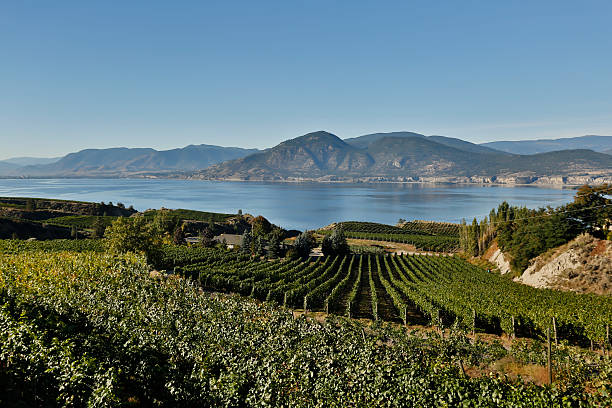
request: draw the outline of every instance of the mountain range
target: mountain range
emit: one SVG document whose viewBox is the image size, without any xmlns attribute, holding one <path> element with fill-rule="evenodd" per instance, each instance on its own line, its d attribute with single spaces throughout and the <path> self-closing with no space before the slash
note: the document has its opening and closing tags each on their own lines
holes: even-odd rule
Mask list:
<svg viewBox="0 0 612 408">
<path fill-rule="evenodd" d="M 527 155 L 561 150 L 582 149 L 588 149 L 597 152 L 612 153 L 612 136 L 605 136 L 589 135 L 585 136 L 568 138 L 552 139 L 526 140 L 520 141 L 499 141 L 480 144 L 493 149 L 515 154 Z"/>
<path fill-rule="evenodd" d="M 318 131 L 285 141 L 274 147 L 263 150 L 205 145 L 191 145 L 183 148 L 160 151 L 148 148 L 89 149 L 67 155 L 58 159 L 20 158 L 0 161 L 0 175 L 7 177 L 163 177 L 225 180 L 334 181 L 367 182 L 389 181 L 406 182 L 447 182 L 573 184 L 612 182 L 612 136 L 585 136 L 576 138 L 476 144 L 446 136 L 429 136 L 412 132 L 375 133 L 342 140 L 329 132 Z"/>
<path fill-rule="evenodd" d="M 224 147 L 202 144 L 204 145 L 192 145 L 182 148 L 160 151 L 149 148 L 128 148 L 88 149 L 69 154 L 54 162 L 47 164 L 30 165 L 19 167 L 10 167 L 3 172 L 5 176 L 39 177 L 52 175 L 58 177 L 105 177 L 132 176 L 144 173 L 165 173 L 173 171 L 192 171 L 206 168 L 217 163 L 242 157 L 260 151 L 256 149 L 246 149 L 234 147 Z M 0 166 L 0 171 L 4 170 Z"/>
<path fill-rule="evenodd" d="M 489 147 L 473 144 L 462 140 L 438 136 L 425 136 L 408 132 L 380 133 L 343 140 L 328 132 L 319 131 L 283 142 L 273 148 L 238 159 L 218 164 L 194 174 L 194 178 L 225 180 L 297 180 L 366 182 L 385 181 L 408 182 L 471 182 L 579 184 L 586 182 L 606 182 L 612 179 L 612 156 L 586 149 L 566 150 L 528 155 L 519 155 L 495 150 Z"/>
</svg>

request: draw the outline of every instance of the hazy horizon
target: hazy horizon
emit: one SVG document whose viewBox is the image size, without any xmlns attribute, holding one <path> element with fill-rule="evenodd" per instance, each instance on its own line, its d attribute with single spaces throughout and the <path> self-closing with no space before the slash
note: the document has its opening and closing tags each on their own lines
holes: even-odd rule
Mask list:
<svg viewBox="0 0 612 408">
<path fill-rule="evenodd" d="M 156 150 L 162 151 L 185 148 L 189 145 L 166 148 L 157 148 L 150 146 L 118 146 L 96 147 L 85 147 L 85 148 L 67 152 L 59 155 L 39 156 L 22 156 L 16 157 L 10 156 L 6 157 L 0 156 L 0 161 L 6 161 L 22 159 L 60 159 L 68 154 L 90 149 L 94 150 L 97 149 L 128 148 L 152 148 Z M 273 147 L 288 139 L 284 139 L 273 145 L 262 147 L 253 147 L 230 145 L 214 145 L 216 146 L 230 148 L 239 148 L 264 150 Z M 578 136 L 569 136 L 564 138 L 569 138 L 587 136 L 601 136 L 608 137 L 611 135 L 582 135 Z M 351 137 L 357 137 L 355 136 L 345 137 L 339 135 L 335 135 L 343 139 L 347 139 Z M 454 137 L 448 135 L 424 135 L 427 136 L 441 136 Z M 524 140 L 547 140 L 538 138 L 539 139 L 521 139 Z M 511 142 L 520 140 L 513 140 L 509 139 L 504 141 Z M 390 131 L 393 132 L 410 132 L 412 131 Z M 198 145 L 208 145 L 208 143 L 201 143 Z M 303 135 L 297 135 L 291 138 L 299 137 Z M 388 132 L 373 132 L 376 133 L 390 133 Z M 365 136 L 364 134 L 356 136 Z M 494 142 L 499 140 L 490 140 Z M 488 142 L 479 142 L 483 144 Z M 419 133 L 421 132 L 411 132 L 413 133 Z"/>
</svg>

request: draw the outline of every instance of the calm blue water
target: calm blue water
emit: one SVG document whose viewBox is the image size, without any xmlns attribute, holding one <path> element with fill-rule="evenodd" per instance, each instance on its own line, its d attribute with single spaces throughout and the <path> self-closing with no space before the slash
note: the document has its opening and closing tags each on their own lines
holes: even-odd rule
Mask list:
<svg viewBox="0 0 612 408">
<path fill-rule="evenodd" d="M 312 229 L 337 221 L 356 220 L 370 221 L 394 224 L 399 218 L 457 222 L 463 218 L 484 217 L 494 207 L 505 200 L 512 204 L 533 208 L 549 205 L 556 206 L 572 200 L 574 190 L 533 187 L 520 187 L 395 184 L 344 184 L 231 182 L 127 179 L 96 179 L 0 180 L 0 196 L 18 196 L 65 199 L 98 202 L 122 202 L 127 206 L 132 205 L 139 210 L 163 207 L 234 213 L 240 208 L 246 213 L 265 216 L 272 222 L 285 228 Z"/>
</svg>

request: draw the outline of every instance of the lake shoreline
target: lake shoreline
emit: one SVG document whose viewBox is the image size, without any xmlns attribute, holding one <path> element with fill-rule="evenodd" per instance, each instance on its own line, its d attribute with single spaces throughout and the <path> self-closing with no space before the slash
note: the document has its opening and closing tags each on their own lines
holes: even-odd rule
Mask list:
<svg viewBox="0 0 612 408">
<path fill-rule="evenodd" d="M 234 213 L 238 211 L 266 217 L 269 221 L 284 228 L 301 230 L 318 228 L 334 222 L 349 221 L 369 221 L 393 225 L 400 219 L 415 219 L 458 223 L 463 219 L 484 218 L 504 200 L 510 204 L 532 208 L 563 205 L 573 200 L 575 190 L 568 186 L 470 184 L 381 182 L 377 183 L 317 182 L 306 180 L 286 182 L 276 181 L 235 181 L 144 178 L 102 178 L 7 179 L 0 180 L 0 197 L 41 197 L 92 202 L 119 202 L 142 211 L 151 208 L 188 208 L 201 211 L 224 213 Z"/>
<path fill-rule="evenodd" d="M 442 181 L 385 181 L 333 180 L 299 179 L 268 180 L 234 179 L 210 179 L 200 178 L 141 176 L 111 177 L 90 177 L 86 176 L 80 177 L 4 177 L 0 176 L 0 180 L 159 180 L 170 180 L 204 182 L 256 183 L 267 184 L 318 184 L 327 185 L 332 184 L 355 185 L 410 185 L 443 186 L 510 187 L 521 187 L 564 188 L 573 189 L 590 183 L 515 183 L 463 181 L 462 182 Z M 604 182 L 592 184 L 593 185 L 605 184 Z"/>
</svg>

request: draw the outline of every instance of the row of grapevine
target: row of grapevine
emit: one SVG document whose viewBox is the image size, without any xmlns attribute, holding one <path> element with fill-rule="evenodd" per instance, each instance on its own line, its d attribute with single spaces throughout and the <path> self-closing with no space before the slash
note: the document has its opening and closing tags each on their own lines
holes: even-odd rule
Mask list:
<svg viewBox="0 0 612 408">
<path fill-rule="evenodd" d="M 351 232 L 349 231 L 344 233 L 347 238 L 368 240 L 400 243 L 413 245 L 418 249 L 426 251 L 443 252 L 448 252 L 455 251 L 459 246 L 459 239 L 455 237 L 447 236 L 424 235 L 404 234 L 373 233 L 361 232 Z"/>
<path fill-rule="evenodd" d="M 364 258 L 363 256 L 359 256 L 359 259 L 356 279 L 355 280 L 348 295 L 346 306 L 346 316 L 350 318 L 352 315 L 352 311 L 356 305 L 356 300 L 361 283 L 362 277 L 363 260 Z"/>
<path fill-rule="evenodd" d="M 180 263 L 196 260 L 193 264 L 176 268 L 177 272 L 198 281 L 207 289 L 233 292 L 294 307 L 316 310 L 325 310 L 354 316 L 358 305 L 365 307 L 359 293 L 362 287 L 362 273 L 367 273 L 367 284 L 371 298 L 369 306 L 375 320 L 381 317 L 381 293 L 385 294 L 384 308 L 391 306 L 402 321 L 408 323 L 407 310 L 415 310 L 435 324 L 455 324 L 470 330 L 476 329 L 492 332 L 503 332 L 528 336 L 541 336 L 551 324 L 553 317 L 559 337 L 575 340 L 586 339 L 601 341 L 606 338 L 608 328 L 612 319 L 612 302 L 609 297 L 585 295 L 538 289 L 514 283 L 494 274 L 490 274 L 456 257 L 355 255 L 334 258 L 328 257 L 304 260 L 270 261 L 255 260 L 232 252 L 199 249 L 193 254 L 174 254 Z"/>
<path fill-rule="evenodd" d="M 473 367 L 490 366 L 500 360 L 516 356 L 513 352 L 485 342 L 471 343 L 460 333 L 444 338 L 433 333 L 414 335 L 402 328 L 389 325 L 366 325 L 346 319 L 329 319 L 324 325 L 309 319 L 297 319 L 286 310 L 243 297 L 203 294 L 191 279 L 153 278 L 144 258 L 131 254 L 117 256 L 98 252 L 37 251 L 0 255 L 0 406 L 158 406 L 181 407 L 207 406 L 272 407 L 348 406 L 410 406 L 427 407 L 450 406 L 515 407 L 573 406 L 598 407 L 609 406 L 610 359 L 587 351 L 558 354 L 569 374 L 548 387 L 492 375 L 467 376 L 458 368 L 461 361 Z M 298 279 L 302 283 L 307 276 L 315 279 L 333 266 L 332 276 L 340 269 L 343 281 L 351 266 L 361 265 L 375 288 L 379 271 L 389 287 L 398 258 L 355 257 L 340 259 L 281 262 L 261 262 L 253 260 L 251 266 L 242 259 L 227 257 L 227 265 L 241 269 L 224 271 L 217 258 L 199 263 L 205 277 L 207 264 L 217 271 L 210 276 L 230 278 L 243 283 L 249 282 L 242 272 L 249 269 L 255 276 L 250 282 L 263 282 L 266 276 L 284 277 L 297 267 L 312 269 Z M 352 280 L 359 280 L 361 268 L 357 269 Z M 589 361 L 589 372 L 584 370 L 584 361 Z M 536 350 L 527 357 L 542 355 Z M 442 272 L 447 281 L 453 278 Z"/>
<path fill-rule="evenodd" d="M 375 282 L 374 281 L 373 275 L 372 260 L 371 262 L 372 257 L 368 256 L 368 273 L 369 285 L 371 293 L 371 298 L 372 312 L 374 320 L 378 320 L 378 298 L 376 290 Z"/>
<path fill-rule="evenodd" d="M 422 233 L 426 233 L 434 235 L 445 235 L 450 236 L 459 237 L 459 232 L 460 224 L 448 223 L 441 222 L 421 221 L 411 221 L 402 223 L 401 228 L 405 230 L 413 233 L 418 232 Z"/>
<path fill-rule="evenodd" d="M 459 224 L 439 222 L 420 221 L 416 221 L 404 222 L 398 226 L 394 226 L 380 223 L 355 221 L 349 221 L 338 223 L 337 227 L 341 228 L 344 232 L 356 232 L 382 234 L 400 234 L 423 235 L 435 235 L 459 237 Z"/>
</svg>

